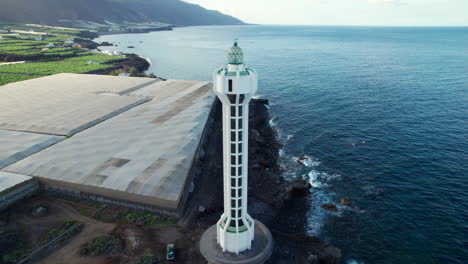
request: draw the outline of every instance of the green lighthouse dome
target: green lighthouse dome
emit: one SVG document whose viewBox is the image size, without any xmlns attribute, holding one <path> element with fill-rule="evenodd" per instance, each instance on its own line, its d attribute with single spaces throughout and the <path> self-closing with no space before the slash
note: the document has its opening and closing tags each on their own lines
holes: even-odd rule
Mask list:
<svg viewBox="0 0 468 264">
<path fill-rule="evenodd" d="M 238 46 L 237 41 L 235 41 L 233 46 L 229 49 L 228 54 L 228 64 L 234 64 L 238 65 L 239 64 L 243 64 L 243 53 L 242 49 Z"/>
</svg>

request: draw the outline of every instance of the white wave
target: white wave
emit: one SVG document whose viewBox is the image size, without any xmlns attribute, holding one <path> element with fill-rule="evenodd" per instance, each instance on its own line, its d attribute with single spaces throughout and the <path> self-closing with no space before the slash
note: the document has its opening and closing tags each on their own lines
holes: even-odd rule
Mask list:
<svg viewBox="0 0 468 264">
<path fill-rule="evenodd" d="M 308 174 L 308 180 L 312 187 L 315 188 L 320 188 L 328 186 L 328 185 L 322 182 L 321 181 L 321 175 L 322 173 L 316 170 L 311 170 Z"/>
<path fill-rule="evenodd" d="M 312 158 L 306 155 L 300 158 L 294 157 L 293 156 L 294 161 L 303 165 L 307 167 L 318 167 L 316 166 L 320 165 L 320 161 L 318 159 Z"/>
<path fill-rule="evenodd" d="M 341 175 L 339 174 L 334 173 L 336 174 L 334 174 L 322 173 L 321 176 L 324 180 L 328 181 L 341 179 Z"/>
<path fill-rule="evenodd" d="M 309 235 L 320 235 L 321 230 L 326 222 L 327 213 L 321 206 L 322 204 L 330 202 L 330 198 L 329 194 L 324 191 L 320 189 L 314 190 L 313 200 L 311 201 L 311 205 L 310 209 L 307 213 L 307 228 L 306 233 Z"/>
<path fill-rule="evenodd" d="M 269 124 L 271 127 L 275 127 L 276 125 L 277 124 L 273 121 L 277 118 L 275 117 L 273 117 L 273 118 L 269 120 Z"/>
<path fill-rule="evenodd" d="M 282 148 L 280 149 L 279 150 L 279 155 L 280 157 L 284 157 L 285 153 L 284 154 L 284 149 Z"/>
<path fill-rule="evenodd" d="M 151 66 L 152 62 L 151 59 L 146 57 L 144 57 L 140 55 L 138 55 L 140 58 L 145 59 Z"/>
<path fill-rule="evenodd" d="M 293 136 L 294 135 L 287 135 L 287 136 L 286 140 L 290 140 Z"/>
</svg>

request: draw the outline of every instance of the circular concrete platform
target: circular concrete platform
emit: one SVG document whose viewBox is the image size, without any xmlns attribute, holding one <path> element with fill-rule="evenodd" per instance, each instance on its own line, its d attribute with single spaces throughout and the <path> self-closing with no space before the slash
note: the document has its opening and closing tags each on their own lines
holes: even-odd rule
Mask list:
<svg viewBox="0 0 468 264">
<path fill-rule="evenodd" d="M 271 256 L 273 249 L 273 237 L 267 227 L 255 219 L 255 237 L 250 250 L 247 250 L 238 254 L 226 252 L 223 252 L 216 239 L 217 234 L 216 225 L 211 226 L 202 236 L 200 242 L 200 249 L 201 253 L 208 262 L 210 264 L 263 264 Z"/>
</svg>

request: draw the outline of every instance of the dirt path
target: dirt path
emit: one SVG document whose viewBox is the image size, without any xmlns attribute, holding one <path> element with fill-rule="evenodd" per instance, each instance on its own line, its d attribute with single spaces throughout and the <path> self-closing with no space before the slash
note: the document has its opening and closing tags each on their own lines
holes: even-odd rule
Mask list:
<svg viewBox="0 0 468 264">
<path fill-rule="evenodd" d="M 97 237 L 109 234 L 117 225 L 110 223 L 104 223 L 82 215 L 74 208 L 65 202 L 59 200 L 55 200 L 53 206 L 59 209 L 62 211 L 63 215 L 70 219 L 76 220 L 84 224 L 84 227 L 80 234 L 69 241 L 61 248 L 55 251 L 44 259 L 34 262 L 42 264 L 55 263 L 59 264 L 64 263 L 69 264 L 90 263 L 89 259 L 80 257 L 79 253 L 79 249 L 81 245 Z M 106 258 L 102 258 L 103 263 L 106 263 Z M 99 263 L 94 261 L 91 263 Z"/>
</svg>

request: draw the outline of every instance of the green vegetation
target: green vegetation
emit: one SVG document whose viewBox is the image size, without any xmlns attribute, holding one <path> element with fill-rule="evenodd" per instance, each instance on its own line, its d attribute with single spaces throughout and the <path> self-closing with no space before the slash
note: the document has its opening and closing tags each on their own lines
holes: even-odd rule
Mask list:
<svg viewBox="0 0 468 264">
<path fill-rule="evenodd" d="M 155 255 L 151 254 L 145 254 L 141 256 L 140 256 L 136 262 L 133 264 L 156 264 L 158 263 L 158 259 Z"/>
<path fill-rule="evenodd" d="M 33 251 L 28 247 L 24 244 L 24 240 L 22 232 L 0 231 L 0 263 L 10 264 L 14 264 L 26 257 Z"/>
<path fill-rule="evenodd" d="M 26 246 L 18 234 L 11 232 L 0 232 L 0 254 L 1 256 L 0 263 L 10 264 L 14 264 L 27 257 L 32 253 L 33 249 L 28 246 Z M 72 231 L 61 237 L 58 241 L 62 242 L 70 238 L 75 235 L 81 231 L 81 226 L 78 221 L 69 220 L 61 223 L 58 228 L 54 228 L 47 232 L 43 238 L 37 243 L 39 247 L 44 245 L 48 243 L 72 227 L 76 227 Z"/>
<path fill-rule="evenodd" d="M 32 75 L 18 74 L 0 73 L 0 86 L 3 85 L 14 82 L 27 80 L 39 77 L 41 77 L 41 75 Z"/>
<path fill-rule="evenodd" d="M 140 211 L 128 210 L 124 215 L 124 221 L 128 223 L 144 225 L 149 226 L 164 226 L 171 225 L 176 223 L 176 220 L 172 218 L 162 217 L 148 212 Z"/>
<path fill-rule="evenodd" d="M 2 259 L 3 263 L 8 264 L 15 264 L 17 263 L 28 256 L 32 253 L 32 249 L 28 248 L 24 248 L 22 244 L 21 244 L 19 249 L 2 256 Z"/>
<path fill-rule="evenodd" d="M 13 34 L 6 34 L 0 35 L 0 62 L 3 57 L 18 61 L 25 60 L 29 60 L 25 63 L 19 64 L 14 64 L 0 65 L 0 86 L 8 83 L 25 80 L 58 73 L 85 73 L 109 69 L 115 67 L 111 64 L 102 64 L 126 59 L 125 57 L 117 56 L 113 56 L 92 52 L 87 52 L 78 45 L 73 46 L 69 44 L 64 44 L 68 40 L 73 40 L 80 39 L 80 34 L 84 34 L 86 31 L 56 28 L 31 25 L 0 25 L 0 29 L 15 31 L 20 31 Z M 95 64 L 87 64 L 92 60 Z M 43 40 L 34 40 L 37 38 Z"/>
<path fill-rule="evenodd" d="M 62 223 L 61 223 L 59 227 L 50 230 L 45 236 L 45 237 L 40 240 L 39 243 L 40 246 L 44 245 L 48 243 L 69 229 L 73 227 L 75 227 L 72 231 L 61 237 L 58 241 L 62 242 L 73 236 L 81 231 L 82 228 L 79 222 L 72 220 L 67 220 Z"/>
<path fill-rule="evenodd" d="M 110 206 L 103 210 L 95 216 L 96 219 L 104 222 L 108 222 L 122 224 L 132 224 L 148 226 L 153 227 L 160 227 L 172 225 L 176 223 L 176 219 L 168 217 L 161 216 L 148 212 Z"/>
<path fill-rule="evenodd" d="M 30 25 L 22 24 L 3 24 L 5 25 L 0 25 L 0 29 L 7 30 L 17 30 L 28 31 L 32 30 L 38 32 L 44 32 L 52 34 L 66 34 L 70 35 L 74 34 L 76 35 L 82 32 L 81 30 L 65 29 L 61 29 L 53 27 L 49 27 L 29 24 Z"/>
<path fill-rule="evenodd" d="M 5 72 L 12 73 L 30 73 L 47 75 L 66 72 L 71 73 L 84 73 L 97 70 L 110 68 L 114 66 L 110 64 L 88 64 L 89 60 L 95 63 L 102 63 L 121 60 L 126 58 L 117 56 L 108 56 L 101 54 L 87 52 L 83 52 L 78 56 L 64 59 L 60 60 L 60 59 L 41 61 L 17 64 L 1 65 L 0 68 L 0 72 L 5 73 Z"/>
<path fill-rule="evenodd" d="M 90 256 L 113 255 L 122 253 L 125 249 L 125 240 L 119 237 L 115 236 L 102 236 L 94 239 L 82 245 L 80 250 L 80 254 Z"/>
</svg>

